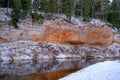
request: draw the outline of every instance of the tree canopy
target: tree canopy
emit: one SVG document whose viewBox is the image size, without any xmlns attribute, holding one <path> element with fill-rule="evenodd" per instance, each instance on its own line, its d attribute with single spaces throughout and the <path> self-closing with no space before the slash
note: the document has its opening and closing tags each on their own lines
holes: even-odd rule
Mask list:
<svg viewBox="0 0 120 80">
<path fill-rule="evenodd" d="M 35 10 L 36 11 L 41 12 L 41 11 L 45 13 L 46 14 L 52 14 L 50 15 L 57 14 L 64 14 L 66 15 L 68 20 L 70 21 L 71 20 L 71 16 L 77 17 L 81 16 L 85 19 L 83 20 L 88 20 L 92 18 L 98 18 L 109 22 L 118 28 L 119 28 L 120 24 L 120 1 L 118 0 L 113 0 L 112 2 L 109 0 L 31 0 L 33 1 L 29 0 L 0 0 L 0 5 L 4 7 L 11 7 L 13 9 L 12 12 L 12 20 L 13 24 L 15 24 L 16 26 L 16 24 L 19 20 L 17 19 L 22 18 L 23 18 L 27 16 L 28 16 L 28 14 Z M 38 15 L 38 13 L 37 15 L 35 11 L 36 16 Z M 40 18 L 35 18 L 37 19 L 39 19 Z M 36 17 L 34 17 L 32 17 L 34 18 Z"/>
</svg>

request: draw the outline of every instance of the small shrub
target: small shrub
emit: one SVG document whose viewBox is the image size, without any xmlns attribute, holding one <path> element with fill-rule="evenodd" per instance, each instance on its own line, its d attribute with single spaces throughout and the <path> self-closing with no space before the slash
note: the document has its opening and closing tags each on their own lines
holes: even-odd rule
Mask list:
<svg viewBox="0 0 120 80">
<path fill-rule="evenodd" d="M 41 14 L 39 14 L 37 10 L 34 10 L 31 14 L 33 20 L 33 24 L 34 23 L 39 21 L 42 22 L 44 18 Z"/>
</svg>

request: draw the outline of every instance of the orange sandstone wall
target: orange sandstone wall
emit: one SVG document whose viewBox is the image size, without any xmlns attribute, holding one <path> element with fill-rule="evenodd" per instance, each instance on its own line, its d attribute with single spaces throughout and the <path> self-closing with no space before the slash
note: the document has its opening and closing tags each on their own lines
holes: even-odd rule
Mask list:
<svg viewBox="0 0 120 80">
<path fill-rule="evenodd" d="M 46 32 L 43 36 L 42 40 L 45 41 L 57 43 L 69 43 L 76 44 L 74 43 L 81 44 L 87 44 L 96 45 L 100 45 L 107 46 L 113 43 L 114 33 L 111 28 L 107 27 L 95 27 L 97 28 L 93 27 L 86 27 L 86 29 L 74 30 L 62 30 L 64 31 L 58 30 L 53 29 L 55 28 L 47 29 L 46 27 Z"/>
</svg>

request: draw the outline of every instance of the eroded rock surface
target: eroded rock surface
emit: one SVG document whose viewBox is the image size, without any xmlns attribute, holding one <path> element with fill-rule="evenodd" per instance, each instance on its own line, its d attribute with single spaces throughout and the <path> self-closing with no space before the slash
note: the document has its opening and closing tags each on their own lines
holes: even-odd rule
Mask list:
<svg viewBox="0 0 120 80">
<path fill-rule="evenodd" d="M 18 29 L 13 29 L 13 27 L 12 26 L 4 25 L 4 28 L 0 29 L 0 37 L 6 39 L 11 42 L 15 41 L 24 40 L 29 40 L 37 42 L 45 41 L 55 43 L 65 43 L 78 44 L 82 44 L 97 45 L 108 46 L 112 44 L 114 40 L 114 36 L 115 34 L 112 28 L 111 28 L 107 26 L 99 25 L 99 26 L 95 24 L 89 23 L 83 23 L 85 24 L 84 27 L 82 26 L 77 25 L 72 23 L 66 22 L 67 21 L 57 19 L 53 20 L 44 20 L 44 23 L 42 24 L 40 23 L 36 24 L 32 24 L 32 20 L 31 19 L 27 19 L 22 21 L 18 24 L 20 28 Z M 98 23 L 100 24 L 100 22 Z"/>
<path fill-rule="evenodd" d="M 120 35 L 118 34 L 117 33 L 114 37 L 114 43 L 116 43 L 120 44 Z"/>
<path fill-rule="evenodd" d="M 112 29 L 108 27 L 94 27 L 86 26 L 85 28 L 81 28 L 76 30 L 72 29 L 64 30 L 55 29 L 51 27 L 47 27 L 45 32 L 43 38 L 44 41 L 53 42 L 65 43 L 69 43 L 76 44 L 74 43 L 80 44 L 84 44 L 95 45 L 99 45 L 108 46 L 112 44 L 113 43 L 114 33 Z"/>
<path fill-rule="evenodd" d="M 19 29 L 14 29 L 10 24 L 9 26 L 6 24 L 2 24 L 2 28 L 0 28 L 0 61 L 5 60 L 11 61 L 18 60 L 42 59 L 51 58 L 76 58 L 95 57 L 105 58 L 106 57 L 118 57 L 120 52 L 120 48 L 118 36 L 115 36 L 115 33 L 112 28 L 109 27 L 104 24 L 99 26 L 96 24 L 89 23 L 85 23 L 84 27 L 79 26 L 72 23 L 66 22 L 67 21 L 57 19 L 53 20 L 44 20 L 44 22 L 42 25 L 41 23 L 33 24 L 31 19 L 26 19 L 17 24 L 19 25 Z M 4 42 L 11 42 L 9 43 L 2 43 Z M 101 23 L 99 22 L 98 22 L 99 24 Z"/>
<path fill-rule="evenodd" d="M 3 60 L 12 61 L 19 61 L 23 60 L 40 59 L 50 59 L 71 58 L 80 58 L 78 59 L 89 57 L 95 58 L 99 58 L 114 57 L 112 58 L 119 57 L 120 55 L 120 45 L 118 44 L 114 44 L 110 46 L 106 47 L 101 46 L 97 46 L 81 45 L 77 45 L 61 44 L 56 44 L 45 42 L 36 42 L 26 41 L 23 41 L 19 42 L 5 43 L 1 43 L 0 46 L 0 60 L 3 61 L 1 60 L 5 61 Z"/>
</svg>

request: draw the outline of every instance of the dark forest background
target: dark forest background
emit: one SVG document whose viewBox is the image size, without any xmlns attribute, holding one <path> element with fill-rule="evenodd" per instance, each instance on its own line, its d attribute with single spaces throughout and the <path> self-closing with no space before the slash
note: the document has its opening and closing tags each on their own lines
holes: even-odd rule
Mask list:
<svg viewBox="0 0 120 80">
<path fill-rule="evenodd" d="M 43 19 L 43 16 L 39 14 L 36 13 L 39 12 L 44 12 L 49 17 L 55 14 L 65 14 L 67 16 L 67 20 L 71 21 L 71 16 L 76 17 L 83 17 L 84 20 L 87 21 L 91 20 L 93 18 L 101 19 L 105 21 L 110 23 L 113 27 L 115 27 L 119 29 L 120 23 L 120 0 L 111 0 L 113 1 L 107 0 L 31 0 L 33 1 L 29 0 L 0 0 L 0 7 L 3 8 L 12 8 L 12 23 L 17 26 L 16 23 L 17 23 L 19 18 L 23 18 L 30 14 L 34 20 L 35 21 L 37 21 L 39 19 Z M 22 13 L 22 17 L 21 15 Z"/>
</svg>

